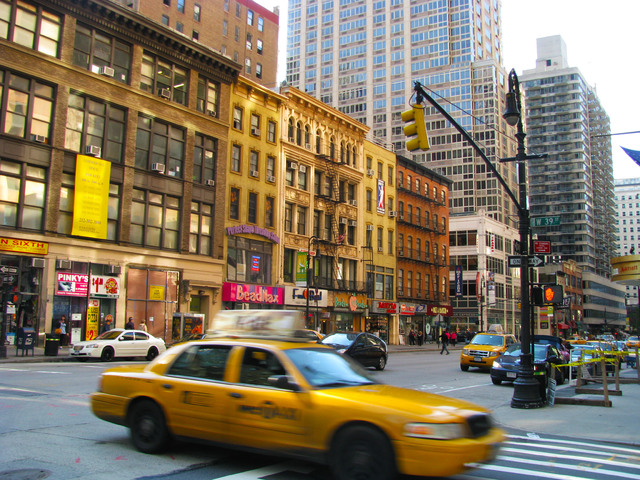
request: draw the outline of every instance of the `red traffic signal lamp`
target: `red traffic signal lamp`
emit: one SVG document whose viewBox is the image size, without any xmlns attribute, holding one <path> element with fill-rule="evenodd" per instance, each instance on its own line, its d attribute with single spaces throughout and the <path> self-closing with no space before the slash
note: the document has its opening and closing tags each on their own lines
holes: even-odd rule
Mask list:
<svg viewBox="0 0 640 480">
<path fill-rule="evenodd" d="M 414 122 L 404 126 L 404 132 L 406 137 L 415 136 L 417 137 L 406 142 L 406 146 L 409 151 L 414 151 L 420 149 L 424 151 L 428 150 L 430 147 L 426 128 L 424 111 L 424 107 L 419 104 L 413 104 L 411 110 L 402 112 L 401 117 L 404 122 Z"/>
<path fill-rule="evenodd" d="M 563 287 L 560 285 L 547 285 L 540 287 L 533 287 L 533 304 L 539 306 L 547 304 L 563 304 Z"/>
</svg>

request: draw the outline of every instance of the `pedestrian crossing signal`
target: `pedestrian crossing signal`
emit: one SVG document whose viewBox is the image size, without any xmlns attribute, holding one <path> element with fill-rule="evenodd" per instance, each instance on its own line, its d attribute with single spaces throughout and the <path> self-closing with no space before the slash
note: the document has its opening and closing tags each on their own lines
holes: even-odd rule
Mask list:
<svg viewBox="0 0 640 480">
<path fill-rule="evenodd" d="M 415 136 L 417 137 L 407 141 L 406 144 L 407 150 L 412 151 L 420 149 L 424 151 L 429 150 L 430 148 L 425 122 L 424 107 L 419 104 L 414 104 L 410 110 L 401 113 L 401 117 L 404 122 L 414 122 L 407 125 L 403 128 L 406 137 Z"/>
<path fill-rule="evenodd" d="M 540 287 L 533 287 L 533 301 L 534 305 L 540 306 L 548 304 L 555 304 L 553 305 L 563 304 L 563 287 L 560 285 L 547 285 Z"/>
</svg>

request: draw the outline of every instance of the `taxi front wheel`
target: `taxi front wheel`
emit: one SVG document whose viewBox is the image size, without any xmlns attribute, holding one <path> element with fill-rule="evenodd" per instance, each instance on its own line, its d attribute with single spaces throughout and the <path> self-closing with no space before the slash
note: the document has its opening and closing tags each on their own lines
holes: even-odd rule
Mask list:
<svg viewBox="0 0 640 480">
<path fill-rule="evenodd" d="M 331 469 L 336 480 L 390 480 L 396 478 L 396 468 L 392 447 L 387 437 L 378 430 L 364 425 L 351 426 L 339 433 L 333 443 L 330 455 L 330 461 Z"/>
<path fill-rule="evenodd" d="M 144 453 L 161 453 L 167 446 L 170 439 L 170 434 L 166 424 L 164 413 L 160 407 L 152 401 L 145 400 L 137 402 L 132 408 L 129 418 L 129 423 L 132 441 L 135 447 L 140 451 Z"/>
</svg>

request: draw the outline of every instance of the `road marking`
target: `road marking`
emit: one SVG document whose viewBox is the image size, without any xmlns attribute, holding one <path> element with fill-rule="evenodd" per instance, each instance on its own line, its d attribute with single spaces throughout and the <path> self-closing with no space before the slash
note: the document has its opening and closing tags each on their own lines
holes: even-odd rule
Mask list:
<svg viewBox="0 0 640 480">
<path fill-rule="evenodd" d="M 553 461 L 538 461 L 524 458 L 498 455 L 497 459 L 503 461 L 508 461 L 514 463 L 523 463 L 529 465 L 552 467 L 557 469 L 572 470 L 577 470 L 581 472 L 597 473 L 600 475 L 606 475 L 625 478 L 632 480 L 640 480 L 640 475 L 634 474 L 627 472 L 619 472 L 607 469 L 590 467 L 583 464 L 573 465 L 566 465 Z M 634 465 L 626 463 L 614 462 L 618 466 L 634 468 L 639 468 Z M 589 462 L 598 464 L 607 463 L 593 459 Z M 572 458 L 568 456 L 561 456 L 561 458 Z M 554 456 L 554 459 L 559 457 Z"/>
<path fill-rule="evenodd" d="M 317 468 L 317 465 L 313 464 L 306 464 L 296 461 L 289 461 L 259 468 L 222 477 L 215 477 L 215 480 L 258 480 L 266 476 L 280 473 L 284 471 L 292 471 L 307 475 Z"/>
<path fill-rule="evenodd" d="M 599 444 L 579 441 L 548 438 L 543 438 L 539 437 L 537 438 L 527 437 L 515 435 L 508 435 L 508 438 L 512 439 L 516 439 L 535 440 L 539 442 L 546 442 L 563 444 L 574 445 L 578 445 L 618 451 L 623 452 L 630 453 L 636 456 L 639 454 L 639 449 L 630 448 L 626 448 L 621 446 L 609 445 L 603 445 Z M 528 445 L 536 445 L 533 442 Z"/>
</svg>

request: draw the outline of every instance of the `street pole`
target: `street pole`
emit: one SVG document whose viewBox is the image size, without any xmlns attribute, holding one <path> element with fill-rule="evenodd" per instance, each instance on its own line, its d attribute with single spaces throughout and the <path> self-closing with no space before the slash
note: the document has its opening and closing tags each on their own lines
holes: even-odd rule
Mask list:
<svg viewBox="0 0 640 480">
<path fill-rule="evenodd" d="M 305 292 L 306 302 L 305 327 L 306 327 L 309 317 L 309 305 L 310 291 L 310 287 L 313 282 L 313 276 L 315 272 L 310 267 L 310 259 L 311 245 L 313 240 L 318 240 L 317 236 L 311 236 L 308 241 L 307 260 L 306 283 L 306 288 Z M 314 330 L 318 331 L 317 330 L 317 320 L 314 315 Z"/>
</svg>

